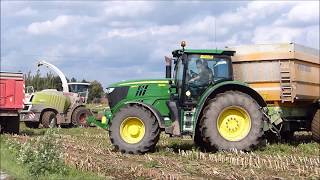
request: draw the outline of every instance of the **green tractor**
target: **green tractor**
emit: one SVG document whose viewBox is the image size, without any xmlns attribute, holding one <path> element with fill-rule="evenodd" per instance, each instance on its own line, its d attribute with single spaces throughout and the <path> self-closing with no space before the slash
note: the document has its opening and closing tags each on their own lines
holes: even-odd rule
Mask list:
<svg viewBox="0 0 320 180">
<path fill-rule="evenodd" d="M 185 42 L 181 42 L 182 49 L 176 50 L 172 52 L 173 58 L 166 58 L 166 79 L 130 81 L 121 82 L 110 85 L 107 89 L 107 93 L 110 109 L 104 112 L 105 116 L 100 121 L 91 116 L 86 120 L 90 123 L 94 123 L 101 127 L 109 130 L 109 134 L 111 141 L 115 148 L 124 153 L 139 154 L 153 150 L 159 139 L 160 132 L 162 131 L 173 136 L 191 135 L 196 145 L 202 149 L 207 151 L 218 150 L 230 150 L 234 149 L 248 151 L 252 150 L 263 144 L 265 131 L 275 126 L 271 123 L 271 118 L 269 118 L 265 101 L 257 92 L 244 83 L 233 80 L 233 72 L 231 58 L 235 51 L 213 50 L 185 49 Z M 174 63 L 174 70 L 172 74 L 172 60 Z"/>
</svg>

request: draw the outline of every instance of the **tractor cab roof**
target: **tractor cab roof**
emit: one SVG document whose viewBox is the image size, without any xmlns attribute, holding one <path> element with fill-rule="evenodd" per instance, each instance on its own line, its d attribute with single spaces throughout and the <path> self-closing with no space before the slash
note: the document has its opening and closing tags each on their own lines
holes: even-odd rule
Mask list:
<svg viewBox="0 0 320 180">
<path fill-rule="evenodd" d="M 177 49 L 179 50 L 174 50 L 172 53 L 172 54 L 174 57 L 178 57 L 184 53 L 182 52 L 189 54 L 207 54 L 218 55 L 222 55 L 233 56 L 235 52 L 235 51 L 226 50 L 212 49 L 187 49 L 181 50 L 183 49 Z"/>
</svg>

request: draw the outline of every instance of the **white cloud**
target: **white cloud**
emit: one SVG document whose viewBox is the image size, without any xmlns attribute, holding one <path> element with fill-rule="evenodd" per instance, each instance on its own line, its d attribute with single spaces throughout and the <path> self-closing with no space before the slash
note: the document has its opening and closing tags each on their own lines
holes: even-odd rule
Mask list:
<svg viewBox="0 0 320 180">
<path fill-rule="evenodd" d="M 259 25 L 254 28 L 252 40 L 253 43 L 268 43 L 289 42 L 293 42 L 316 48 L 319 48 L 319 2 L 313 2 L 308 1 L 304 2 L 289 2 L 287 9 L 277 13 L 280 15 L 274 19 L 269 25 Z"/>
<path fill-rule="evenodd" d="M 23 8 L 23 9 L 18 11 L 15 13 L 13 14 L 16 16 L 25 16 L 23 17 L 28 16 L 33 16 L 38 14 L 38 11 L 33 9 L 29 7 L 25 7 L 27 8 Z"/>
<path fill-rule="evenodd" d="M 54 20 L 50 20 L 42 22 L 35 22 L 31 24 L 27 27 L 27 32 L 31 33 L 32 34 L 39 34 L 54 33 L 59 30 L 66 26 L 67 24 L 71 22 L 71 18 L 70 16 L 62 15 L 58 15 Z"/>
<path fill-rule="evenodd" d="M 302 21 L 313 22 L 319 19 L 319 1 L 316 1 L 312 2 L 307 2 L 301 3 L 292 8 L 288 14 L 288 20 L 291 21 L 295 20 Z"/>
<path fill-rule="evenodd" d="M 262 19 L 267 18 L 269 16 L 279 12 L 285 8 L 291 6 L 292 4 L 291 2 L 285 1 L 250 1 L 246 6 L 237 8 L 235 11 L 227 12 L 220 15 L 217 19 L 224 25 L 237 25 L 246 26 L 254 22 L 257 22 Z"/>
<path fill-rule="evenodd" d="M 255 29 L 253 39 L 252 37 L 252 42 L 255 43 L 259 44 L 268 43 L 290 42 L 294 42 L 303 32 L 303 30 L 298 28 L 278 27 L 266 26 L 262 26 Z"/>
<path fill-rule="evenodd" d="M 282 15 L 281 18 L 274 22 L 276 23 L 273 24 L 278 25 L 286 25 L 304 23 L 310 23 L 319 22 L 319 1 L 308 1 L 301 3 L 297 3 L 289 12 Z"/>
<path fill-rule="evenodd" d="M 108 39 L 115 38 L 134 38 L 152 36 L 156 36 L 171 35 L 175 33 L 178 33 L 180 29 L 180 26 L 176 25 L 171 25 L 173 26 L 167 25 L 163 25 L 165 26 L 151 26 L 139 28 L 129 28 L 113 29 L 107 32 L 105 36 L 105 38 L 110 38 Z"/>
<path fill-rule="evenodd" d="M 107 17 L 118 17 L 116 16 L 123 17 L 135 17 L 137 16 L 146 14 L 152 11 L 154 7 L 152 3 L 153 2 L 139 1 L 128 1 L 126 2 L 106 2 L 104 12 Z"/>
<path fill-rule="evenodd" d="M 106 33 L 107 38 L 114 38 L 118 37 L 123 38 L 130 38 L 144 35 L 146 32 L 147 31 L 143 29 L 128 28 L 124 29 L 114 29 Z"/>
<path fill-rule="evenodd" d="M 165 25 L 161 26 L 156 26 L 149 29 L 149 30 L 152 36 L 153 35 L 174 35 L 174 34 L 179 32 L 181 29 L 182 28 L 178 25 Z"/>
</svg>

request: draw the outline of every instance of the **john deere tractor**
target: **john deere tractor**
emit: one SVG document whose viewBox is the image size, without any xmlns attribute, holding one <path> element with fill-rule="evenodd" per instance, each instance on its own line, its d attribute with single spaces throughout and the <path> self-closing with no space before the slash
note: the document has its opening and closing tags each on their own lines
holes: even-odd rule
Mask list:
<svg viewBox="0 0 320 180">
<path fill-rule="evenodd" d="M 115 148 L 124 153 L 139 154 L 153 150 L 159 139 L 160 132 L 162 131 L 173 136 L 191 135 L 196 145 L 205 150 L 228 150 L 235 149 L 249 151 L 261 145 L 264 138 L 264 132 L 273 126 L 267 114 L 266 104 L 262 97 L 254 90 L 244 83 L 233 80 L 233 72 L 231 58 L 235 51 L 215 50 L 207 49 L 203 50 L 197 49 L 185 49 L 185 42 L 181 43 L 182 48 L 172 52 L 173 58 L 166 58 L 166 79 L 130 81 L 121 82 L 110 85 L 107 89 L 107 93 L 110 109 L 104 112 L 105 116 L 99 121 L 92 116 L 88 118 L 88 123 L 95 123 L 101 127 L 108 129 L 111 141 Z M 174 65 L 172 74 L 172 61 Z"/>
</svg>

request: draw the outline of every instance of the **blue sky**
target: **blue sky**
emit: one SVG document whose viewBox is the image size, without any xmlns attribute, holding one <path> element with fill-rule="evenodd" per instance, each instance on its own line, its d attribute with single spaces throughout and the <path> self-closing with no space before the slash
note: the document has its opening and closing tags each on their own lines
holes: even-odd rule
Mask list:
<svg viewBox="0 0 320 180">
<path fill-rule="evenodd" d="M 110 83 L 124 80 L 135 79 L 164 77 L 164 55 L 170 56 L 172 50 L 179 48 L 180 40 L 186 40 L 189 48 L 211 48 L 245 44 L 294 42 L 319 49 L 319 1 L 249 1 L 230 1 L 226 2 L 220 1 L 213 2 L 207 1 L 181 1 L 177 2 L 161 1 L 141 1 L 137 2 L 103 1 L 69 1 L 63 2 L 43 1 L 1 1 L 1 70 L 26 72 L 30 70 L 35 71 L 37 60 L 42 59 L 52 63 L 59 67 L 69 78 L 74 77 L 78 79 L 99 80 L 105 88 Z M 214 39 L 214 24 L 216 24 L 216 43 Z"/>
</svg>

